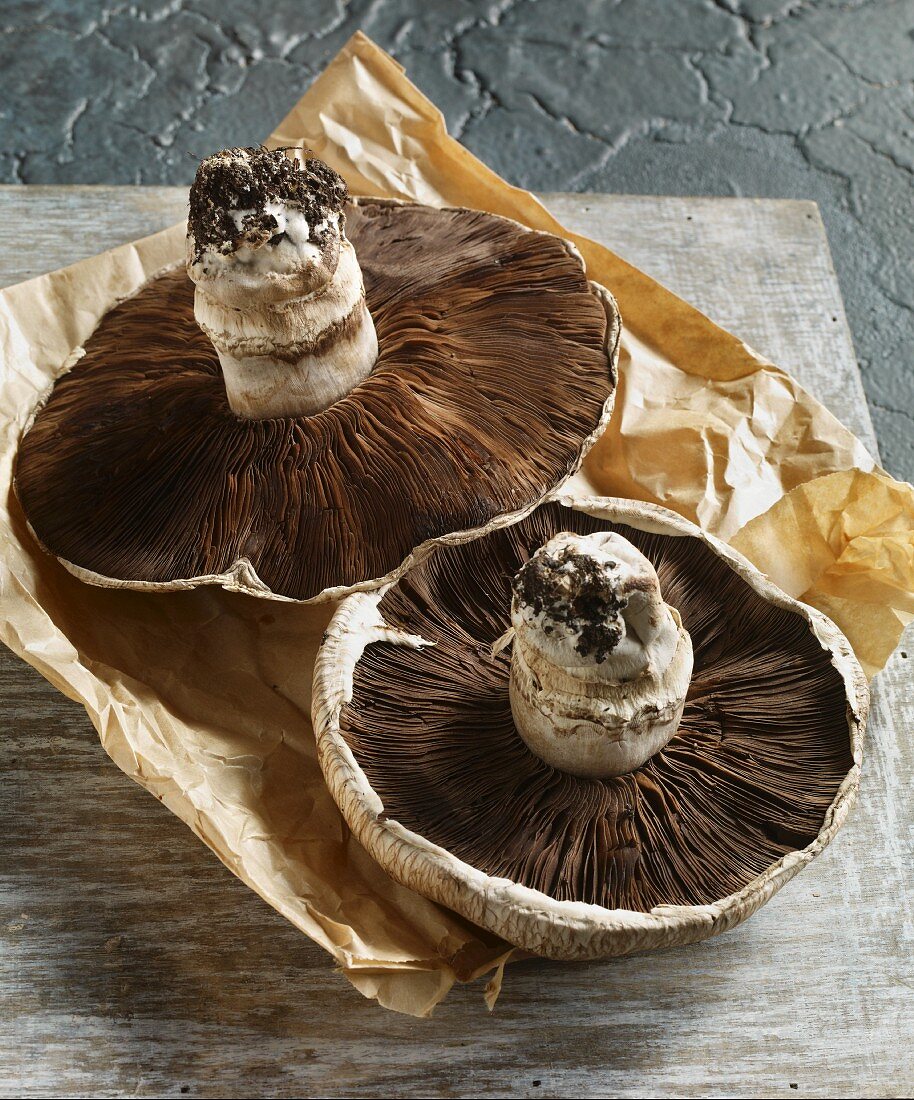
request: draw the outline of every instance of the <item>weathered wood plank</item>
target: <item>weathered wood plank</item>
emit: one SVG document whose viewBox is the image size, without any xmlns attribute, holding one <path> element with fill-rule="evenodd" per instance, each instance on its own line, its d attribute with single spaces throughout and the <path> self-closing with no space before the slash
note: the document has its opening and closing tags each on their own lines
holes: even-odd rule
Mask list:
<svg viewBox="0 0 914 1100">
<path fill-rule="evenodd" d="M 109 762 L 84 714 L 5 650 L 0 653 L 0 998 L 0 1096 L 23 1095 L 392 1096 L 910 1095 L 914 1082 L 911 861 L 914 833 L 909 793 L 914 775 L 910 650 L 902 646 L 877 681 L 861 804 L 833 848 L 745 926 L 710 943 L 649 957 L 583 967 L 529 962 L 510 971 L 494 1016 L 484 1012 L 480 987 L 456 988 L 432 1020 L 420 1022 L 391 1015 L 364 1000 L 333 972 L 326 956 L 241 885 L 173 816 Z M 559 217 L 619 250 L 795 373 L 846 422 L 872 441 L 821 225 L 807 204 L 548 196 Z M 0 189 L 0 284 L 48 269 L 171 223 L 182 214 L 184 195 L 176 189 Z M 23 235 L 38 245 L 24 258 Z"/>
<path fill-rule="evenodd" d="M 0 269 L 3 286 L 17 283 L 168 227 L 185 218 L 187 211 L 187 189 L 175 187 L 45 186 L 2 185 L 0 189 L 0 201 L 4 215 L 0 231 Z"/>
</svg>

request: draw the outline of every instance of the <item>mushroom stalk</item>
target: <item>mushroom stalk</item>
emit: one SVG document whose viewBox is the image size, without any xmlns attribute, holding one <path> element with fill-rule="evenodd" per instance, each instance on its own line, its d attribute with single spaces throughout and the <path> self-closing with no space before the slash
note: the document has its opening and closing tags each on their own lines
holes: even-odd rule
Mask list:
<svg viewBox="0 0 914 1100">
<path fill-rule="evenodd" d="M 191 192 L 191 212 L 187 242 L 187 269 L 195 285 L 195 318 L 218 352 L 230 406 L 237 415 L 251 419 L 314 415 L 341 399 L 370 374 L 379 353 L 376 331 L 365 301 L 363 277 L 355 252 L 345 233 L 345 183 L 322 162 L 310 158 L 302 168 L 280 151 L 231 149 L 203 161 Z"/>
<path fill-rule="evenodd" d="M 556 768 L 578 776 L 604 777 L 632 771 L 667 744 L 678 729 L 691 676 L 693 660 L 691 640 L 676 610 L 663 602 L 656 572 L 650 562 L 631 543 L 615 533 L 598 532 L 588 536 L 560 533 L 539 549 L 515 576 L 511 614 L 513 643 L 509 696 L 516 728 L 531 751 Z"/>
</svg>

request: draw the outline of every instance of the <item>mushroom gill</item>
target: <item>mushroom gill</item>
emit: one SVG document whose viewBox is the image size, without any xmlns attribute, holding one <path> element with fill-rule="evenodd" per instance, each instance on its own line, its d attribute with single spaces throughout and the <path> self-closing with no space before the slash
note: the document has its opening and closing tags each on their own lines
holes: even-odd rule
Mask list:
<svg viewBox="0 0 914 1100">
<path fill-rule="evenodd" d="M 463 545 L 441 549 L 394 584 L 377 606 L 387 626 L 434 643 L 420 648 L 378 641 L 367 646 L 354 667 L 351 701 L 339 713 L 339 729 L 370 787 L 383 804 L 383 820 L 395 822 L 491 878 L 520 884 L 556 899 L 648 914 L 657 906 L 702 906 L 741 891 L 785 855 L 815 841 L 854 762 L 849 734 L 848 686 L 803 614 L 763 596 L 700 538 L 650 532 L 550 502 L 519 523 Z M 694 670 L 678 730 L 667 745 L 629 774 L 587 779 L 552 767 L 529 749 L 515 727 L 509 695 L 511 653 L 492 649 L 510 626 L 512 579 L 537 550 L 562 531 L 586 537 L 598 531 L 622 534 L 654 565 L 665 603 L 677 609 L 694 647 Z M 493 906 L 481 903 L 472 920 Z"/>
</svg>

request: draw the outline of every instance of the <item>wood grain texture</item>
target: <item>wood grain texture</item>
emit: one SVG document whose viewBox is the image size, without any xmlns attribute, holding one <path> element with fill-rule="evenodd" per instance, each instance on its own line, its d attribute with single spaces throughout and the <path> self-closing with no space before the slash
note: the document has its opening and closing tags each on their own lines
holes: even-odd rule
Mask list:
<svg viewBox="0 0 914 1100">
<path fill-rule="evenodd" d="M 327 957 L 239 883 L 173 816 L 108 761 L 84 713 L 4 649 L 0 661 L 0 1095 L 379 1096 L 905 1096 L 914 1089 L 914 907 L 912 901 L 914 718 L 910 670 L 914 641 L 910 633 L 876 682 L 860 804 L 830 850 L 745 926 L 708 943 L 645 957 L 582 966 L 527 962 L 510 969 L 494 1015 L 484 1010 L 480 985 L 456 988 L 430 1021 L 397 1017 L 364 1000 L 332 970 Z M 547 196 L 547 202 L 565 222 L 606 242 L 786 367 L 874 447 L 827 246 L 813 205 L 780 202 Z M 165 226 L 182 215 L 186 195 L 181 189 L 0 188 L 0 284 L 9 283 Z"/>
</svg>

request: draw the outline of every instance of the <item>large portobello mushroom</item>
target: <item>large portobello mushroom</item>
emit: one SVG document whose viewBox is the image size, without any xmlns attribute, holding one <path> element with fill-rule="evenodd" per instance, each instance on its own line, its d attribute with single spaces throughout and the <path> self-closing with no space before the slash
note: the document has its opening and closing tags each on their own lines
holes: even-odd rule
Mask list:
<svg viewBox="0 0 914 1100">
<path fill-rule="evenodd" d="M 319 758 L 330 789 L 354 835 L 392 877 L 525 950 L 561 959 L 586 959 L 693 942 L 731 928 L 754 912 L 828 844 L 845 818 L 857 791 L 868 694 L 864 676 L 845 638 L 824 615 L 786 596 L 737 553 L 666 509 L 626 500 L 564 500 L 544 504 L 524 520 L 460 546 L 441 548 L 382 593 L 357 594 L 342 602 L 329 627 L 314 670 L 313 715 Z"/>
<path fill-rule="evenodd" d="M 587 280 L 581 258 L 570 243 L 483 212 L 348 199 L 343 179 L 315 158 L 301 164 L 281 152 L 234 148 L 203 161 L 192 189 L 186 265 L 156 279 L 106 314 L 85 345 L 85 354 L 56 383 L 21 442 L 15 488 L 36 538 L 76 575 L 92 583 L 159 591 L 214 583 L 261 596 L 317 602 L 393 579 L 437 539 L 458 539 L 525 514 L 577 468 L 611 412 L 619 334 L 619 315 L 610 293 Z"/>
</svg>

